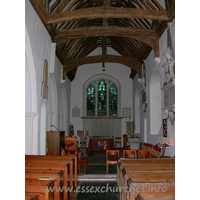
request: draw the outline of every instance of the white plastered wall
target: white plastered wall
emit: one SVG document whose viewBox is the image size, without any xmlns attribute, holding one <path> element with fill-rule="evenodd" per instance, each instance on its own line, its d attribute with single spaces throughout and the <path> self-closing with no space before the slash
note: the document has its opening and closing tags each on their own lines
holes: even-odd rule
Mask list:
<svg viewBox="0 0 200 200">
<path fill-rule="evenodd" d="M 121 98 L 121 108 L 119 112 L 119 116 L 122 116 L 122 109 L 125 107 L 130 107 L 132 110 L 132 79 L 129 78 L 130 72 L 131 74 L 131 69 L 128 67 L 120 64 L 114 63 L 105 63 L 106 69 L 105 73 L 102 70 L 102 63 L 97 63 L 95 64 L 91 64 L 79 66 L 76 73 L 76 78 L 72 81 L 71 86 L 71 108 L 70 112 L 72 113 L 72 109 L 76 106 L 81 109 L 81 116 L 83 115 L 84 103 L 82 102 L 86 102 L 83 100 L 84 94 L 83 92 L 84 84 L 87 80 L 96 75 L 103 74 L 107 75 L 114 78 L 115 79 L 120 83 Z M 74 126 L 75 135 L 77 134 L 77 130 L 81 130 L 83 126 L 81 117 L 76 117 L 72 118 L 72 116 L 70 122 L 75 125 Z M 125 121 L 129 120 L 127 119 L 122 119 L 121 137 L 125 132 L 126 134 L 126 126 Z M 89 56 L 102 54 L 100 53 L 102 53 L 101 47 L 93 52 L 89 55 Z M 108 48 L 108 54 L 117 55 L 115 51 L 110 48 Z"/>
<path fill-rule="evenodd" d="M 163 82 L 165 74 L 165 72 L 162 66 L 166 61 L 166 59 L 163 55 L 164 52 L 167 48 L 167 30 L 166 30 L 161 37 L 159 43 L 160 41 L 160 62 L 159 64 L 155 62 L 154 58 L 154 54 L 153 50 L 145 61 L 146 71 L 146 76 L 148 95 L 148 103 L 146 112 L 143 112 L 142 108 L 140 108 L 140 131 L 141 141 L 144 142 L 144 132 L 145 126 L 144 122 L 146 118 L 147 124 L 147 142 L 153 144 L 159 143 L 159 142 L 163 143 L 168 142 L 171 146 L 172 147 L 167 147 L 166 150 L 165 155 L 168 156 L 174 156 L 175 154 L 175 130 L 173 130 L 172 125 L 168 123 L 167 127 L 168 131 L 168 135 L 167 137 L 163 137 L 163 133 L 162 124 L 161 120 L 166 118 L 166 116 L 163 110 L 162 109 L 164 106 L 164 99 L 163 92 L 161 89 Z M 151 83 L 155 84 L 154 83 L 153 79 L 159 77 L 160 75 L 160 80 L 161 84 L 159 89 L 161 93 L 161 104 L 160 101 L 157 105 L 157 109 L 154 103 L 154 108 L 152 108 L 161 111 L 160 117 L 159 117 L 156 129 L 153 134 L 151 126 L 153 125 L 151 120 L 153 116 L 151 116 L 151 100 L 153 101 L 153 98 L 149 98 L 155 94 L 151 94 Z M 138 75 L 136 75 L 133 81 L 133 98 L 135 102 L 135 98 L 134 91 L 138 88 L 141 92 L 141 86 L 139 82 L 138 81 Z M 141 99 L 140 97 L 140 102 L 142 105 Z M 161 105 L 161 110 L 160 107 L 160 103 Z M 159 80 L 156 81 L 159 82 Z M 157 74 L 156 76 L 154 75 Z M 158 84 L 157 87 L 158 89 Z"/>
<path fill-rule="evenodd" d="M 49 69 L 51 50 L 51 39 L 47 31 L 36 13 L 30 4 L 29 0 L 25 0 L 25 24 L 26 30 L 25 34 L 26 40 L 26 45 L 25 49 L 26 55 L 26 80 L 25 84 L 26 90 L 26 117 L 29 121 L 28 120 L 26 124 L 25 133 L 27 136 L 25 143 L 26 154 L 44 154 L 45 144 L 43 135 L 41 131 L 45 132 L 50 129 L 51 122 L 56 126 L 60 125 L 59 124 L 59 108 L 58 102 L 59 94 L 62 86 L 67 91 L 62 101 L 66 102 L 66 112 L 69 113 L 70 106 L 70 102 L 71 84 L 67 77 L 64 81 L 61 81 L 61 70 L 62 66 L 60 62 L 56 56 L 55 59 L 55 71 L 52 75 L 48 69 L 49 75 L 49 84 L 51 84 L 52 92 L 49 88 L 50 95 L 55 95 L 52 101 L 53 107 L 50 106 L 51 102 L 47 102 L 49 101 L 41 98 L 41 87 L 43 79 L 44 62 L 46 58 L 48 63 L 48 67 Z M 68 135 L 69 116 L 66 115 L 63 127 L 66 135 Z M 52 119 L 49 118 L 49 112 L 52 108 L 54 115 L 52 115 Z M 34 119 L 34 123 L 30 123 L 30 119 Z M 31 115 L 30 112 L 34 112 L 36 116 Z M 33 129 L 32 133 L 28 132 Z M 34 81 L 32 81 L 32 77 L 34 77 Z M 45 121 L 41 119 L 41 115 Z M 44 122 L 46 126 L 42 125 Z"/>
</svg>

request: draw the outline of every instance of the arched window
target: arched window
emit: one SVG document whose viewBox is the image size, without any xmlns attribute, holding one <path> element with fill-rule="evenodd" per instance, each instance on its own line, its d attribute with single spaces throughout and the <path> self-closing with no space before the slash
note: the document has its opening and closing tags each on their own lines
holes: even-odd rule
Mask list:
<svg viewBox="0 0 200 200">
<path fill-rule="evenodd" d="M 86 85 L 86 116 L 103 117 L 107 116 L 108 117 L 112 117 L 110 116 L 117 117 L 118 115 L 118 87 L 116 83 L 108 79 L 104 78 L 99 78 L 101 79 L 96 79 L 90 82 Z"/>
</svg>

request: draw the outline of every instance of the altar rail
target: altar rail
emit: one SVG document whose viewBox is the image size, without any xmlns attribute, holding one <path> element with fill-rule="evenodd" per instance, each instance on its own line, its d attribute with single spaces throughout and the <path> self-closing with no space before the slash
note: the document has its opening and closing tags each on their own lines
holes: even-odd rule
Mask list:
<svg viewBox="0 0 200 200">
<path fill-rule="evenodd" d="M 150 150 L 151 152 L 151 157 L 154 158 L 158 158 L 162 157 L 162 148 L 156 146 L 149 143 L 143 143 L 143 150 Z"/>
</svg>

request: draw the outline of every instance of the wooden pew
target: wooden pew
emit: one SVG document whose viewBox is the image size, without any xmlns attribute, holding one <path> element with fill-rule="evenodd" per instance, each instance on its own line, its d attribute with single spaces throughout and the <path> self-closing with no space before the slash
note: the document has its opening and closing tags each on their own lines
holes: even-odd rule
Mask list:
<svg viewBox="0 0 200 200">
<path fill-rule="evenodd" d="M 38 156 L 32 155 L 34 156 L 29 155 L 27 156 L 26 154 L 25 159 L 25 163 L 28 164 L 44 164 L 48 165 L 50 164 L 54 164 L 59 165 L 57 164 L 65 165 L 69 164 L 70 174 L 70 195 L 73 195 L 74 188 L 73 187 L 73 169 L 74 169 L 74 174 L 75 178 L 74 183 L 74 187 L 77 187 L 77 157 L 75 156 Z M 73 168 L 73 166 L 73 161 L 75 161 L 75 164 Z"/>
<path fill-rule="evenodd" d="M 25 200 L 40 200 L 44 199 L 44 195 L 42 194 L 29 193 L 25 193 Z"/>
<path fill-rule="evenodd" d="M 149 180 L 147 176 L 146 178 L 146 174 L 151 174 L 155 179 L 161 175 L 160 177 L 164 178 L 164 174 L 168 173 L 168 175 L 172 175 L 175 176 L 175 159 L 168 158 L 166 159 L 161 158 L 161 159 L 156 158 L 146 159 L 130 159 L 126 158 L 126 159 L 121 158 L 118 162 L 117 169 L 117 183 L 119 188 L 123 188 L 120 193 L 120 199 L 134 199 L 139 194 L 134 193 L 135 196 L 132 195 L 134 194 L 126 191 L 126 190 L 131 188 L 130 187 L 131 180 L 133 183 L 138 183 L 136 184 L 131 186 L 136 188 L 136 185 L 137 185 L 138 188 L 143 188 L 148 186 L 146 185 L 140 185 L 139 183 L 144 183 L 145 180 L 148 183 L 153 180 L 152 176 Z M 172 182 L 168 185 L 170 190 L 167 192 L 168 196 L 163 198 L 165 198 L 169 197 L 169 199 L 173 199 L 174 198 L 173 194 L 174 188 L 173 190 L 175 178 Z M 152 199 L 156 198 L 152 192 L 151 194 L 145 194 L 148 198 L 153 195 Z M 162 183 L 163 185 L 163 182 L 157 178 L 158 183 Z M 154 184 L 154 188 L 160 186 L 155 184 Z M 132 180 L 133 179 L 130 179 L 135 177 L 139 177 L 136 179 Z M 164 193 L 158 193 L 160 194 L 158 195 L 162 194 Z M 145 200 L 146 200 L 146 196 L 145 195 Z M 139 179 L 140 176 L 141 179 Z M 131 198 L 130 197 L 131 194 Z"/>
<path fill-rule="evenodd" d="M 32 165 L 30 164 L 34 165 L 43 166 L 41 165 L 46 166 L 54 165 L 56 164 L 55 161 L 49 160 L 32 159 L 30 160 L 25 160 L 25 164 L 26 166 L 28 165 Z M 57 164 L 57 166 L 62 167 L 67 167 L 69 163 L 66 163 L 66 161 L 59 161 Z M 70 169 L 70 176 L 71 174 L 70 179 L 70 188 L 73 188 L 73 178 L 72 180 L 73 176 L 72 174 L 73 172 L 71 171 L 72 169 L 71 167 Z M 66 188 L 66 190 L 68 185 L 67 182 L 67 171 L 66 169 L 64 173 L 66 174 L 64 176 L 66 177 L 63 183 L 63 184 Z M 64 199 L 67 199 L 67 195 L 65 191 L 64 194 Z M 71 190 L 70 195 L 74 194 L 73 193 L 73 190 Z M 68 161 L 71 163 L 72 165 L 72 161 Z"/>
<path fill-rule="evenodd" d="M 77 187 L 77 156 L 72 156 L 74 155 L 68 156 L 53 156 L 37 155 L 25 155 L 25 160 L 30 159 L 35 159 L 50 160 L 55 160 L 57 165 L 59 159 L 60 160 L 67 160 L 65 161 L 73 160 L 72 164 L 70 163 L 69 162 L 70 166 L 70 179 L 72 179 L 71 181 L 73 181 L 73 172 L 74 170 L 74 187 Z M 71 185 L 70 186 L 71 188 Z"/>
<path fill-rule="evenodd" d="M 132 168 L 133 166 L 136 167 L 138 166 L 138 170 L 139 169 L 141 170 L 146 168 L 144 167 L 148 165 L 148 169 L 150 166 L 154 167 L 156 165 L 165 165 L 167 167 L 169 165 L 175 165 L 175 159 L 173 158 L 159 158 L 143 159 L 124 158 L 120 158 L 118 161 L 117 168 L 117 179 L 119 179 L 120 181 L 121 177 L 120 176 L 122 172 L 122 169 L 129 166 Z M 157 168 L 158 170 L 158 167 Z"/>
<path fill-rule="evenodd" d="M 128 188 L 128 182 L 131 177 L 132 174 L 139 174 L 139 175 L 142 179 L 142 176 L 149 173 L 153 174 L 164 173 L 170 172 L 170 173 L 175 171 L 175 167 L 172 163 L 171 165 L 161 165 L 157 166 L 157 165 L 144 166 L 146 165 L 127 166 L 122 168 L 124 169 L 120 170 L 118 168 L 117 180 L 118 186 L 122 188 Z M 122 189 L 121 197 L 122 196 L 126 195 Z"/>
<path fill-rule="evenodd" d="M 175 164 L 175 158 L 159 158 L 143 159 L 136 159 L 132 158 L 134 159 L 128 158 L 120 158 L 119 160 L 119 164 L 120 162 L 123 166 L 126 165 L 133 165 L 133 164 L 135 165 L 140 164 L 138 165 L 145 164 L 149 164 L 147 165 L 154 164 Z"/>
<path fill-rule="evenodd" d="M 46 174 L 38 173 L 25 173 L 25 179 L 31 178 L 32 179 L 38 179 L 42 177 L 49 178 L 54 180 L 54 185 L 56 188 L 60 188 L 60 174 L 48 174 L 44 173 Z M 55 194 L 54 198 L 57 200 L 57 199 L 60 200 L 60 192 L 56 193 L 58 192 L 53 193 Z M 41 182 L 44 180 L 40 180 Z"/>
<path fill-rule="evenodd" d="M 123 170 L 124 169 L 127 172 L 131 171 L 133 172 L 142 171 L 146 172 L 144 171 L 175 171 L 175 165 L 173 164 L 167 165 L 161 164 L 159 165 L 154 164 L 150 165 L 139 165 L 131 166 L 127 165 L 129 166 L 124 166 Z"/>
<path fill-rule="evenodd" d="M 43 186 L 50 185 L 49 190 L 49 191 L 53 192 L 52 191 L 54 187 L 54 180 L 40 180 L 37 178 L 25 178 L 25 185 L 34 185 Z M 27 193 L 30 194 L 32 193 Z M 34 195 L 33 197 L 35 197 Z"/>
<path fill-rule="evenodd" d="M 34 174 L 32 173 L 41 174 L 40 176 L 43 177 L 43 174 L 58 174 L 60 177 L 60 183 L 59 185 L 61 189 L 63 185 L 63 181 L 61 181 L 61 179 L 63 175 L 63 171 L 58 170 L 54 171 L 56 170 L 47 170 L 31 169 L 25 169 L 25 173 L 29 174 L 28 173 Z M 67 200 L 68 198 L 67 199 L 67 194 L 65 195 L 59 191 L 59 188 L 57 188 L 57 184 L 55 184 L 54 189 L 54 195 L 55 199 L 63 199 L 61 198 L 65 197 L 63 198 Z"/>
<path fill-rule="evenodd" d="M 146 200 L 154 199 L 165 200 L 174 200 L 175 198 L 175 172 L 173 171 L 169 172 L 161 171 L 159 172 L 152 172 L 128 173 L 129 180 L 128 181 L 128 185 L 127 185 L 130 190 L 127 194 L 128 199 L 134 199 L 140 194 Z"/>
<path fill-rule="evenodd" d="M 58 171 L 62 171 L 63 173 L 63 184 L 61 181 L 61 187 L 63 186 L 64 188 L 68 188 L 68 167 L 63 165 L 60 165 L 59 162 L 56 166 L 55 164 L 53 165 L 52 165 L 48 164 L 50 165 L 43 164 L 39 163 L 41 164 L 26 164 L 25 167 L 25 171 L 26 173 L 30 172 L 28 173 L 34 173 L 32 172 L 36 173 L 37 171 L 41 171 L 41 170 L 45 171 L 42 173 L 49 173 L 49 171 L 51 172 Z M 68 196 L 64 194 L 64 200 L 68 198 L 66 197 L 65 196 Z"/>
<path fill-rule="evenodd" d="M 52 180 L 38 180 L 34 178 L 30 179 L 25 179 L 25 200 L 37 200 L 35 199 L 44 200 L 53 200 L 57 198 L 54 198 L 54 192 L 50 190 L 53 189 L 54 185 L 54 181 Z"/>
<path fill-rule="evenodd" d="M 117 180 L 120 184 L 123 179 L 123 177 L 122 172 L 125 170 L 130 171 L 135 170 L 136 172 L 136 168 L 139 171 L 158 171 L 159 169 L 164 170 L 169 169 L 167 170 L 175 169 L 175 159 L 173 158 L 160 158 L 142 159 L 137 159 L 125 158 L 121 158 L 118 160 L 117 169 Z M 129 165 L 131 167 L 128 169 Z M 155 169 L 157 170 L 154 170 Z"/>
</svg>

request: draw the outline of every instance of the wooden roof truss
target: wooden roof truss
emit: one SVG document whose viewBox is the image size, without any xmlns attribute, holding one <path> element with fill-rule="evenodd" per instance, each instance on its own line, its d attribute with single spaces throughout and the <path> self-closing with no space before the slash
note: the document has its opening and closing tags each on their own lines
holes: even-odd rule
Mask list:
<svg viewBox="0 0 200 200">
<path fill-rule="evenodd" d="M 112 62 L 124 64 L 132 69 L 132 79 L 137 72 L 141 78 L 142 74 L 142 64 L 149 54 L 152 49 L 154 50 L 154 56 L 159 58 L 159 38 L 167 27 L 167 23 L 173 20 L 175 16 L 175 0 L 165 0 L 165 9 L 160 5 L 157 0 L 29 0 L 38 15 L 51 36 L 52 41 L 56 43 L 56 54 L 63 65 L 63 76 L 67 75 L 71 81 L 74 79 L 77 69 L 80 65 L 101 62 Z M 102 55 L 89 57 L 87 56 L 98 47 L 102 47 Z M 122 56 L 117 56 L 107 55 L 107 47 L 111 47 Z"/>
</svg>

